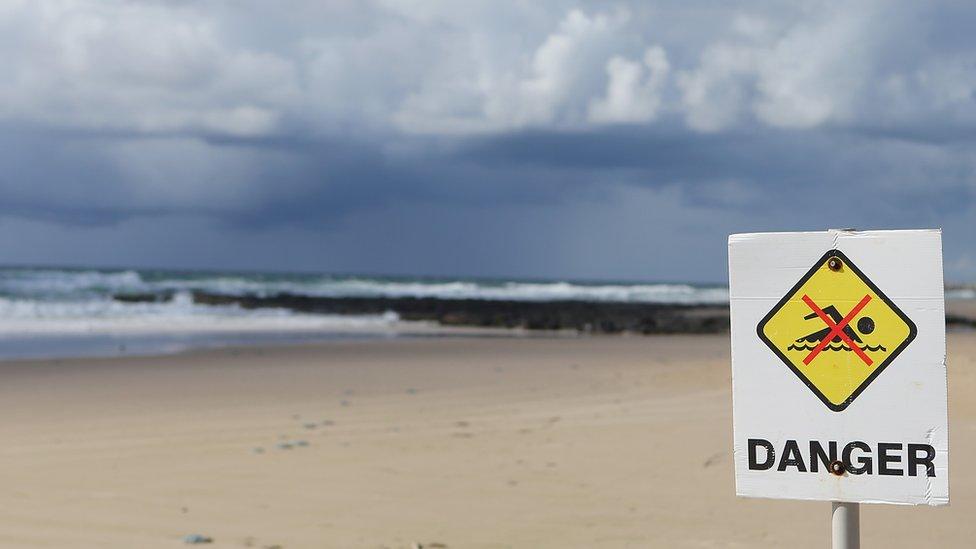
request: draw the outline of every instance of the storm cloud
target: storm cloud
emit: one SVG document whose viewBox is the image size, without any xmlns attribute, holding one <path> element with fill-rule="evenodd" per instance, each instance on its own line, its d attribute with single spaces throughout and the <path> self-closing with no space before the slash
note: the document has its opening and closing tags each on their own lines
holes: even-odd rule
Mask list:
<svg viewBox="0 0 976 549">
<path fill-rule="evenodd" d="M 0 13 L 0 252 L 7 263 L 311 270 L 378 273 L 721 281 L 725 273 L 725 235 L 736 231 L 916 227 L 944 227 L 947 277 L 958 281 L 976 279 L 976 121 L 976 9 L 957 3 L 825 2 L 771 3 L 599 2 L 458 2 L 378 1 L 321 3 L 76 1 L 3 2 Z"/>
</svg>

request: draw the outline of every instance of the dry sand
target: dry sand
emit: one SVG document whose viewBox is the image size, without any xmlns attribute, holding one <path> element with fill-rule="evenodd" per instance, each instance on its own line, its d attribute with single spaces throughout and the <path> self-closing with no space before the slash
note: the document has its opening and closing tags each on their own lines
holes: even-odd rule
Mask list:
<svg viewBox="0 0 976 549">
<path fill-rule="evenodd" d="M 455 338 L 331 343 L 300 347 L 227 349 L 165 357 L 6 363 L 0 366 L 0 399 L 3 476 L 0 485 L 0 547 L 179 547 L 185 534 L 198 533 L 214 537 L 213 547 L 351 548 L 406 547 L 494 548 L 693 547 L 825 547 L 828 542 L 829 503 L 736 499 L 731 461 L 730 370 L 727 336 L 524 338 Z M 976 442 L 976 404 L 969 397 L 976 385 L 976 333 L 950 334 L 950 376 L 952 507 L 939 509 L 871 506 L 861 512 L 865 547 L 971 546 L 976 538 L 976 473 L 969 467 Z M 276 443 L 304 439 L 309 445 L 279 450 Z"/>
</svg>

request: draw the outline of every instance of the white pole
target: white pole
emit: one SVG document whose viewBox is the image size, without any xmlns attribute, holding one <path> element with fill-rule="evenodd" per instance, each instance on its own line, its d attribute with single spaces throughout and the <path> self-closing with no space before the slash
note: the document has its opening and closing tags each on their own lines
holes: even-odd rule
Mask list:
<svg viewBox="0 0 976 549">
<path fill-rule="evenodd" d="M 832 549 L 859 549 L 860 545 L 859 520 L 859 503 L 832 502 Z"/>
</svg>

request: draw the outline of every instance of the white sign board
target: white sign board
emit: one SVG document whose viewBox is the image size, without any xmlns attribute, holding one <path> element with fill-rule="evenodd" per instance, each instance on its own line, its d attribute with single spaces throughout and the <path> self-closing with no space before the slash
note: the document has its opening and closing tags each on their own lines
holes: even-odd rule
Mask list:
<svg viewBox="0 0 976 549">
<path fill-rule="evenodd" d="M 729 237 L 735 486 L 739 496 L 873 503 L 945 505 L 949 502 L 947 399 L 944 294 L 940 230 L 870 231 L 830 231 L 819 232 L 736 234 Z"/>
</svg>

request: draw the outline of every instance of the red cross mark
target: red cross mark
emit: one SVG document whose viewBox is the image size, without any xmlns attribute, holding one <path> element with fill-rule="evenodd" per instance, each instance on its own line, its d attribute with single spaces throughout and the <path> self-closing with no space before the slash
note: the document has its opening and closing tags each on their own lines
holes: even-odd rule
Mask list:
<svg viewBox="0 0 976 549">
<path fill-rule="evenodd" d="M 839 323 L 834 324 L 831 318 L 827 315 L 823 311 L 809 296 L 803 294 L 802 299 L 827 325 L 830 329 L 830 331 L 802 362 L 807 365 L 837 336 L 852 349 L 869 367 L 874 362 L 851 339 L 843 330 L 848 324 L 867 304 L 871 299 L 870 295 L 866 295 Z"/>
</svg>

